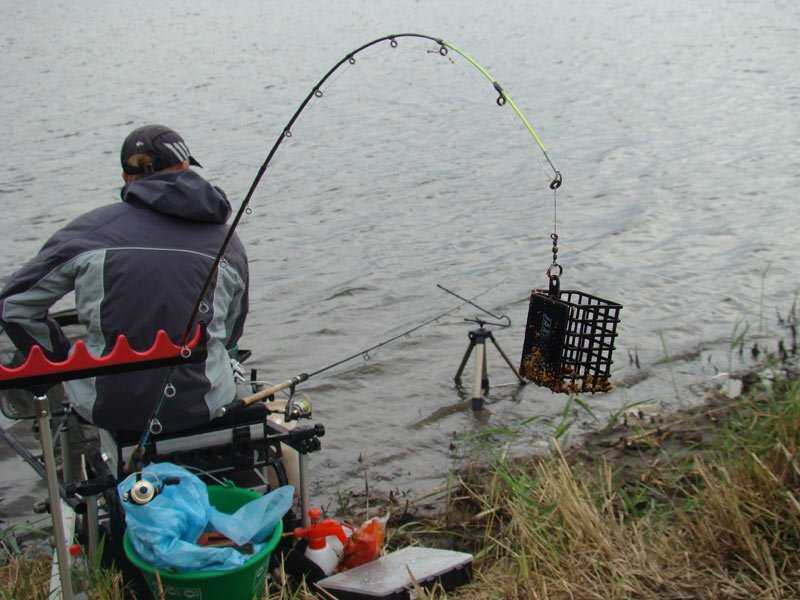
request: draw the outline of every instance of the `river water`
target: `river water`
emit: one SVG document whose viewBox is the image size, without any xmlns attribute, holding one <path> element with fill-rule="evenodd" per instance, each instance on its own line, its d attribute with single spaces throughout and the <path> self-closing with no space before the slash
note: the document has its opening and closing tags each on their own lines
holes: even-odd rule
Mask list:
<svg viewBox="0 0 800 600">
<path fill-rule="evenodd" d="M 3 94 L 0 110 L 0 198 L 4 211 L 0 231 L 5 244 L 0 280 L 7 278 L 58 228 L 83 211 L 118 199 L 118 147 L 131 128 L 153 121 L 182 132 L 208 179 L 224 188 L 237 207 L 279 133 L 316 81 L 349 51 L 389 33 L 416 32 L 443 38 L 483 64 L 527 116 L 565 179 L 555 199 L 564 286 L 623 303 L 611 394 L 583 397 L 599 421 L 580 411 L 574 430 L 603 425 L 610 414 L 635 401 L 670 407 L 697 400 L 719 373 L 740 367 L 755 343 L 774 351 L 800 286 L 797 190 L 800 185 L 800 6 L 793 2 L 645 1 L 546 3 L 535 0 L 494 3 L 439 1 L 245 2 L 175 1 L 147 9 L 135 3 L 0 0 Z M 498 109 L 490 82 L 454 52 L 443 58 L 434 43 L 402 38 L 397 48 L 377 44 L 340 71 L 303 115 L 268 170 L 239 229 L 251 257 L 251 312 L 242 345 L 255 351 L 249 365 L 271 382 L 318 370 L 409 329 L 460 304 L 436 283 L 467 297 L 513 322 L 494 336 L 516 363 L 520 356 L 530 288 L 545 287 L 555 209 L 547 171 L 535 142 L 508 106 Z M 495 348 L 487 349 L 491 389 L 486 410 L 473 414 L 468 397 L 453 381 L 479 310 L 467 305 L 406 337 L 314 377 L 302 386 L 327 433 L 311 467 L 315 502 L 330 506 L 340 494 L 363 489 L 365 466 L 372 490 L 422 493 L 439 486 L 451 467 L 488 451 L 469 439 L 485 430 L 518 429 L 517 436 L 493 436 L 520 455 L 546 446 L 568 398 L 531 385 L 520 389 Z M 45 490 L 21 461 L 3 451 L 2 517 L 23 515 Z M 23 423 L 11 428 L 35 448 Z M 745 330 L 743 359 L 732 343 Z"/>
</svg>

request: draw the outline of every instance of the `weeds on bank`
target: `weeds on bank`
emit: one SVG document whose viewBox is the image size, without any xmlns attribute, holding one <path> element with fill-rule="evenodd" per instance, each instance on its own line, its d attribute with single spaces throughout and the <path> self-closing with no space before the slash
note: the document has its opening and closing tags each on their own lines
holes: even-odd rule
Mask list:
<svg viewBox="0 0 800 600">
<path fill-rule="evenodd" d="M 104 553 L 105 538 L 101 538 L 93 560 L 86 557 L 84 561 L 76 565 L 71 569 L 73 590 L 85 592 L 89 598 L 96 598 L 106 600 L 121 600 L 128 597 L 127 592 L 127 587 L 124 583 L 122 573 L 114 568 L 108 568 L 102 565 L 101 559 Z"/>
<path fill-rule="evenodd" d="M 38 544 L 19 544 L 18 535 L 22 535 L 28 541 L 37 537 L 48 538 L 49 534 L 42 530 L 15 527 L 4 530 L 0 535 L 0 599 L 5 600 L 47 600 L 50 596 L 50 591 L 52 560 L 52 549 Z M 101 567 L 99 558 L 103 552 L 102 541 L 99 546 L 96 560 L 74 565 L 71 569 L 73 591 L 77 594 L 83 591 L 90 600 L 122 600 L 125 596 L 125 589 L 120 571 Z"/>
<path fill-rule="evenodd" d="M 566 456 L 556 442 L 554 454 L 544 459 L 515 462 L 498 453 L 491 468 L 464 474 L 451 493 L 446 513 L 435 523 L 408 523 L 395 529 L 395 545 L 409 544 L 421 539 L 475 553 L 477 570 L 472 584 L 435 597 L 520 599 L 525 598 L 779 598 L 800 596 L 800 457 L 800 382 L 796 374 L 743 397 L 675 420 L 675 428 L 667 424 L 631 435 L 634 442 L 612 460 L 600 449 Z M 700 439 L 699 429 L 714 433 Z"/>
<path fill-rule="evenodd" d="M 49 590 L 50 570 L 50 561 L 46 559 L 42 550 L 35 550 L 17 551 L 13 550 L 4 542 L 0 542 L 2 554 L 0 558 L 0 598 L 7 600 L 22 598 L 37 600 L 47 598 Z"/>
</svg>

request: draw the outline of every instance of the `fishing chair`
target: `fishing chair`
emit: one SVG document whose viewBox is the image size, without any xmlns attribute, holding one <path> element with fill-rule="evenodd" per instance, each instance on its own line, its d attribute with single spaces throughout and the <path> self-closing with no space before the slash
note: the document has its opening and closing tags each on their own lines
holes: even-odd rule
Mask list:
<svg viewBox="0 0 800 600">
<path fill-rule="evenodd" d="M 0 410 L 11 420 L 37 419 L 44 465 L 1 426 L 0 431 L 6 440 L 48 483 L 49 509 L 53 517 L 57 551 L 62 549 L 76 535 L 92 558 L 98 546 L 101 528 L 107 530 L 110 540 L 105 546 L 118 560 L 125 556 L 121 549 L 125 527 L 124 512 L 115 487 L 129 474 L 131 457 L 139 444 L 139 435 L 131 432 L 115 432 L 96 428 L 79 417 L 70 407 L 61 385 L 51 387 L 48 396 L 36 397 L 25 389 L 31 385 L 124 370 L 143 367 L 134 363 L 139 359 L 124 349 L 99 359 L 86 355 L 85 348 L 76 348 L 67 363 L 49 363 L 42 357 L 28 356 L 21 368 L 0 368 Z M 193 471 L 208 482 L 232 483 L 262 492 L 291 482 L 295 488 L 300 505 L 287 513 L 283 524 L 290 530 L 300 524 L 307 525 L 309 502 L 307 478 L 307 455 L 321 448 L 320 439 L 326 433 L 322 424 L 299 426 L 290 421 L 298 415 L 310 417 L 310 405 L 307 412 L 290 410 L 291 400 L 285 412 L 258 402 L 233 410 L 201 426 L 175 433 L 151 435 L 142 449 L 139 465 L 168 461 Z M 169 358 L 161 351 L 172 342 L 156 339 L 148 360 L 155 366 L 189 361 L 181 349 L 168 347 Z M 68 432 L 83 429 L 97 431 L 92 448 L 80 448 L 80 474 L 71 468 L 76 449 Z M 195 339 L 201 340 L 193 349 L 193 361 L 204 356 L 204 331 L 201 326 Z M 62 466 L 61 482 L 56 479 L 55 451 L 57 446 Z M 66 557 L 58 556 L 58 568 L 68 561 Z"/>
<path fill-rule="evenodd" d="M 308 453 L 320 450 L 324 429 L 322 425 L 292 427 L 293 422 L 285 423 L 268 418 L 270 412 L 264 403 L 256 403 L 189 430 L 153 436 L 145 447 L 142 463 L 171 462 L 194 472 L 208 482 L 227 480 L 262 493 L 283 485 L 292 484 L 297 491 L 300 502 L 297 515 L 308 514 L 308 485 L 306 480 Z M 116 432 L 94 427 L 70 409 L 62 386 L 54 386 L 48 394 L 49 418 L 57 460 L 61 465 L 62 494 L 75 509 L 82 502 L 95 503 L 108 490 L 115 494 L 115 485 L 127 475 L 125 469 L 139 441 L 139 434 L 134 432 Z M 30 392 L 14 389 L 0 393 L 0 412 L 13 421 L 37 419 L 34 397 Z M 15 449 L 22 450 L 23 446 L 4 430 Z M 80 507 L 77 512 L 92 514 L 93 510 Z M 105 521 L 103 512 L 97 515 L 97 521 Z M 38 462 L 37 458 L 29 456 L 29 462 Z"/>
</svg>

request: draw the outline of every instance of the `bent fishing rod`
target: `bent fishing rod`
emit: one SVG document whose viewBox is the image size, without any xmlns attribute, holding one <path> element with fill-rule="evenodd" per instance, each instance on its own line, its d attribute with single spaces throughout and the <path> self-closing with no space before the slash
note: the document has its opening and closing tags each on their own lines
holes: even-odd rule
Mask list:
<svg viewBox="0 0 800 600">
<path fill-rule="evenodd" d="M 348 53 L 333 66 L 311 89 L 282 130 L 259 169 L 234 218 L 215 258 L 185 326 L 179 345 L 185 347 L 211 284 L 228 246 L 242 217 L 249 209 L 250 202 L 266 171 L 282 143 L 292 136 L 292 128 L 300 116 L 312 100 L 323 96 L 322 87 L 336 71 L 345 64 L 356 65 L 356 55 L 371 47 L 386 42 L 393 48 L 397 47 L 399 38 L 414 38 L 432 41 L 439 45 L 438 54 L 446 57 L 451 50 L 465 59 L 485 76 L 498 94 L 496 104 L 500 107 L 509 105 L 522 122 L 534 140 L 553 172 L 553 178 L 549 185 L 550 189 L 556 190 L 562 185 L 562 175 L 552 162 L 543 143 L 528 120 L 502 87 L 486 69 L 470 56 L 456 46 L 439 38 L 427 35 L 414 33 L 401 33 L 384 36 L 369 42 Z M 162 429 L 159 418 L 164 403 L 172 388 L 170 382 L 175 366 L 168 370 L 160 397 L 154 406 L 132 458 L 140 459 L 151 434 L 158 434 Z"/>
</svg>

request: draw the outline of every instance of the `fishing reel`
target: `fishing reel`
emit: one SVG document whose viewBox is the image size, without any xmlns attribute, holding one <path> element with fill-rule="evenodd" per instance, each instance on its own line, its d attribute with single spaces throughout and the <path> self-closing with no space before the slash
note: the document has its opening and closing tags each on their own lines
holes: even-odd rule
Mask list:
<svg viewBox="0 0 800 600">
<path fill-rule="evenodd" d="M 312 419 L 312 407 L 310 399 L 304 395 L 300 397 L 292 395 L 288 401 L 284 410 L 284 417 L 287 422 L 294 420 L 305 419 Z"/>
<path fill-rule="evenodd" d="M 153 473 L 145 472 L 138 472 L 128 477 L 136 477 L 136 480 L 129 490 L 124 493 L 123 500 L 139 506 L 147 504 L 156 498 L 163 490 L 166 485 L 175 485 L 180 483 L 180 477 L 168 477 L 161 480 Z M 155 481 L 149 481 L 145 476 L 151 476 Z"/>
</svg>

